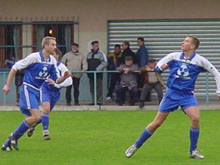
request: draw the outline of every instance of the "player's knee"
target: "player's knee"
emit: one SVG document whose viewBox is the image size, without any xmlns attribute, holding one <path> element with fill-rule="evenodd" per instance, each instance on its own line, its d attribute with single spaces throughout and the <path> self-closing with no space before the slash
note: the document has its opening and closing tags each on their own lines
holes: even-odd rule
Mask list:
<svg viewBox="0 0 220 165">
<path fill-rule="evenodd" d="M 41 115 L 40 114 L 36 114 L 34 115 L 33 116 L 33 117 L 35 121 L 36 122 L 40 120 L 41 119 Z"/>
<path fill-rule="evenodd" d="M 50 113 L 50 109 L 49 108 L 45 108 L 43 111 L 43 113 L 49 114 Z"/>
<path fill-rule="evenodd" d="M 191 119 L 193 123 L 199 123 L 200 119 L 200 117 L 198 116 L 193 116 Z"/>
</svg>

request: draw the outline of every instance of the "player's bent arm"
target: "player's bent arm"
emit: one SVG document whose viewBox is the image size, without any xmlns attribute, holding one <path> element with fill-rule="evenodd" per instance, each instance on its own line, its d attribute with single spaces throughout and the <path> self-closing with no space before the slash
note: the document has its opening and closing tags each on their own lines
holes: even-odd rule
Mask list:
<svg viewBox="0 0 220 165">
<path fill-rule="evenodd" d="M 6 83 L 4 87 L 3 88 L 3 92 L 7 94 L 8 94 L 8 93 L 10 90 L 11 83 L 16 74 L 17 71 L 16 70 L 12 68 L 8 76 L 7 82 Z"/>
<path fill-rule="evenodd" d="M 67 72 L 66 70 L 63 76 L 58 78 L 56 81 L 57 84 L 60 84 L 61 83 L 66 79 L 71 76 L 71 72 L 67 70 Z"/>
<path fill-rule="evenodd" d="M 155 70 L 160 73 L 162 73 L 164 69 L 167 69 L 168 67 L 168 63 L 173 60 L 175 59 L 175 57 L 176 53 L 171 53 L 169 54 L 164 57 L 157 63 L 156 68 Z"/>
<path fill-rule="evenodd" d="M 72 80 L 71 76 L 67 78 L 62 82 L 63 83 L 57 84 L 57 82 L 54 86 L 57 88 L 59 88 L 66 87 L 72 85 Z M 59 68 L 59 69 L 61 72 L 61 76 L 64 76 L 66 71 L 68 71 L 67 67 L 63 64 L 61 63 L 58 68 Z"/>
<path fill-rule="evenodd" d="M 204 57 L 203 61 L 204 69 L 211 73 L 213 75 L 216 82 L 217 89 L 216 92 L 219 97 L 220 97 L 220 74 L 216 68 L 206 59 Z"/>
<path fill-rule="evenodd" d="M 59 88 L 66 87 L 72 85 L 73 81 L 72 83 L 72 79 L 73 78 L 69 77 L 62 82 L 63 83 L 58 84 L 54 84 L 54 87 Z"/>
</svg>

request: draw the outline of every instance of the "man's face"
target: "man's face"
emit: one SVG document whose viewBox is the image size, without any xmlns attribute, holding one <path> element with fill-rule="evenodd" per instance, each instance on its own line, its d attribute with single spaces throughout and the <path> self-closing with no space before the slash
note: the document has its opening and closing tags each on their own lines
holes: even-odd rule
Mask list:
<svg viewBox="0 0 220 165">
<path fill-rule="evenodd" d="M 143 41 L 139 40 L 137 40 L 138 47 L 139 46 L 141 46 L 145 43 Z"/>
<path fill-rule="evenodd" d="M 45 49 L 49 54 L 53 54 L 55 49 L 57 48 L 56 45 L 56 41 L 54 40 L 50 40 L 48 46 L 46 43 L 44 47 Z"/>
<path fill-rule="evenodd" d="M 75 45 L 72 46 L 72 51 L 75 52 L 79 51 L 78 50 L 78 47 Z"/>
<path fill-rule="evenodd" d="M 129 66 L 133 64 L 133 60 L 125 60 L 125 65 Z"/>
<path fill-rule="evenodd" d="M 149 62 L 148 65 L 150 68 L 155 68 L 156 66 L 156 62 Z"/>
<path fill-rule="evenodd" d="M 195 46 L 195 45 L 192 44 L 192 38 L 188 37 L 186 37 L 182 43 L 181 46 L 181 50 L 184 52 L 192 50 L 194 50 Z"/>
<path fill-rule="evenodd" d="M 114 50 L 115 53 L 118 54 L 122 51 L 121 50 L 120 47 L 115 47 Z"/>
<path fill-rule="evenodd" d="M 99 45 L 100 44 L 96 43 L 92 45 L 92 49 L 95 51 L 97 51 L 99 49 Z"/>
<path fill-rule="evenodd" d="M 123 42 L 122 45 L 122 49 L 124 50 L 129 47 Z"/>
</svg>

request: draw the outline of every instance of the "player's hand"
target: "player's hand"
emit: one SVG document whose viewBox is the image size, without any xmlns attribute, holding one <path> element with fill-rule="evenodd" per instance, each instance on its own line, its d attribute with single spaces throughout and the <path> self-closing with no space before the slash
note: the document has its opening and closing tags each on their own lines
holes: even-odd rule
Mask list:
<svg viewBox="0 0 220 165">
<path fill-rule="evenodd" d="M 6 94 L 8 94 L 10 90 L 10 89 L 9 85 L 6 84 L 3 88 L 3 92 Z"/>
<path fill-rule="evenodd" d="M 165 69 L 169 68 L 169 65 L 167 64 L 163 64 L 161 67 L 161 69 Z"/>
<path fill-rule="evenodd" d="M 71 76 L 71 72 L 70 71 L 66 71 L 64 74 L 64 77 L 65 79 Z"/>
<path fill-rule="evenodd" d="M 49 78 L 48 78 L 47 82 L 51 85 L 55 85 L 55 81 Z"/>
</svg>

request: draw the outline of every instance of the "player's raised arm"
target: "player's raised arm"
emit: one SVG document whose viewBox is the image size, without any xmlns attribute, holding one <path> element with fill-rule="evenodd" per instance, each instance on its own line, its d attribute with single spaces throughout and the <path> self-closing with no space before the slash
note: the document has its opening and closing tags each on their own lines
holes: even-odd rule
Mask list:
<svg viewBox="0 0 220 165">
<path fill-rule="evenodd" d="M 171 53 L 169 54 L 164 57 L 157 63 L 156 67 L 156 71 L 160 73 L 164 72 L 162 71 L 168 68 L 169 66 L 169 64 L 168 63 L 174 59 L 174 53 Z"/>
</svg>

